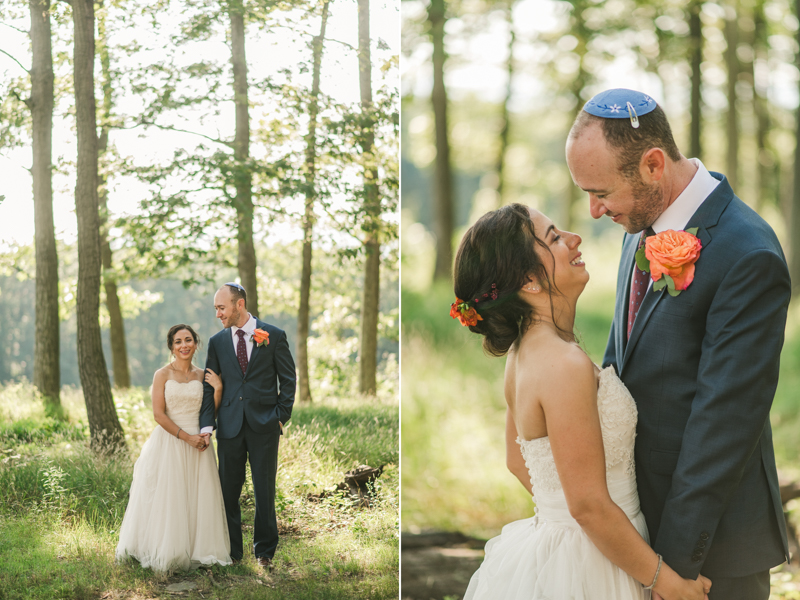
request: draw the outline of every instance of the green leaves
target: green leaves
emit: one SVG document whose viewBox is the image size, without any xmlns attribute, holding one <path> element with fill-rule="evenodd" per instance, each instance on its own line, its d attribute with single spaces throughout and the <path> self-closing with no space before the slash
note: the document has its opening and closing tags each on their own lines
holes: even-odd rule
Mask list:
<svg viewBox="0 0 800 600">
<path fill-rule="evenodd" d="M 661 291 L 666 287 L 668 292 L 670 296 L 674 297 L 678 296 L 681 292 L 681 290 L 676 289 L 674 281 L 672 277 L 668 274 L 664 274 L 659 280 L 654 282 L 653 287 L 653 291 Z"/>
<path fill-rule="evenodd" d="M 635 255 L 635 259 L 637 267 L 642 271 L 649 273 L 650 271 L 650 261 L 646 257 L 645 251 L 645 247 L 643 246 L 638 249 Z"/>
</svg>

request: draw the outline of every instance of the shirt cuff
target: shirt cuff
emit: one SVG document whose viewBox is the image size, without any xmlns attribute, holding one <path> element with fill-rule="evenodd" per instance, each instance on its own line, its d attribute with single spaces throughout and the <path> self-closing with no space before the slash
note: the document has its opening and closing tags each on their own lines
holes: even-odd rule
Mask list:
<svg viewBox="0 0 800 600">
<path fill-rule="evenodd" d="M 210 433 L 209 434 L 213 433 L 214 429 L 214 427 L 212 426 L 205 426 L 207 427 L 203 427 L 200 431 L 200 434 Z"/>
</svg>

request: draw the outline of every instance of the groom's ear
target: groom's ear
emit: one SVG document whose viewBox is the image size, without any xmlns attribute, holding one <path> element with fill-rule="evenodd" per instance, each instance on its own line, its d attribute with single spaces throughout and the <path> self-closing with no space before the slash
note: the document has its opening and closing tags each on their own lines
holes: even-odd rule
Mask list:
<svg viewBox="0 0 800 600">
<path fill-rule="evenodd" d="M 640 172 L 642 179 L 645 183 L 650 184 L 660 181 L 664 173 L 666 164 L 666 156 L 663 150 L 656 147 L 649 150 L 643 154 L 640 163 Z"/>
</svg>

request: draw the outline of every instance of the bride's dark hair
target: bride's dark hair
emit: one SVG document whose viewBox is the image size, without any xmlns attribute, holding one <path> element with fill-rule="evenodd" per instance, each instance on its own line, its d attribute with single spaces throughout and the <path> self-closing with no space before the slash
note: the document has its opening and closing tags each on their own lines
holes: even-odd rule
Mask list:
<svg viewBox="0 0 800 600">
<path fill-rule="evenodd" d="M 468 329 L 484 336 L 483 345 L 485 351 L 494 356 L 504 356 L 536 317 L 535 309 L 521 297 L 520 290 L 532 276 L 545 294 L 558 293 L 548 276 L 545 267 L 536 251 L 536 244 L 545 249 L 552 256 L 546 243 L 536 235 L 528 207 L 521 204 L 511 204 L 483 215 L 464 235 L 456 256 L 454 271 L 454 294 L 475 308 L 482 319 Z"/>
</svg>

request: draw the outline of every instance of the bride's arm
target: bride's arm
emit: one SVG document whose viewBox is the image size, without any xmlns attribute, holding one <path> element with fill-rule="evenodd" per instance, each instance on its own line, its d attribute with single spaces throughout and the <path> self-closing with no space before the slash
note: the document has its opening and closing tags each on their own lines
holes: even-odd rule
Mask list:
<svg viewBox="0 0 800 600">
<path fill-rule="evenodd" d="M 506 455 L 507 467 L 512 474 L 516 476 L 529 493 L 533 495 L 530 477 L 525 461 L 521 453 L 521 449 L 517 441 L 517 432 L 515 424 L 509 410 L 507 408 L 506 419 Z"/>
<path fill-rule="evenodd" d="M 161 369 L 155 372 L 151 393 L 152 406 L 155 420 L 164 430 L 192 446 L 198 449 L 205 449 L 205 441 L 198 435 L 190 435 L 173 422 L 166 414 L 165 385 L 168 378 Z"/>
<path fill-rule="evenodd" d="M 205 382 L 212 386 L 214 390 L 215 415 L 218 410 L 221 402 L 223 389 L 223 384 L 219 375 L 215 373 L 211 368 L 206 368 L 204 378 Z"/>
<path fill-rule="evenodd" d="M 597 381 L 592 362 L 576 348 L 576 352 L 553 357 L 551 365 L 541 365 L 552 374 L 546 386 L 539 385 L 536 392 L 545 413 L 548 434 L 559 477 L 565 494 L 570 513 L 597 547 L 608 559 L 647 587 L 653 582 L 659 563 L 658 557 L 635 528 L 622 509 L 613 502 L 607 489 L 605 459 L 597 403 Z M 684 579 L 667 565 L 662 564 L 654 590 L 667 600 L 686 599 L 703 600 L 703 580 L 693 581 Z M 530 388 L 523 383 L 518 389 Z"/>
</svg>

